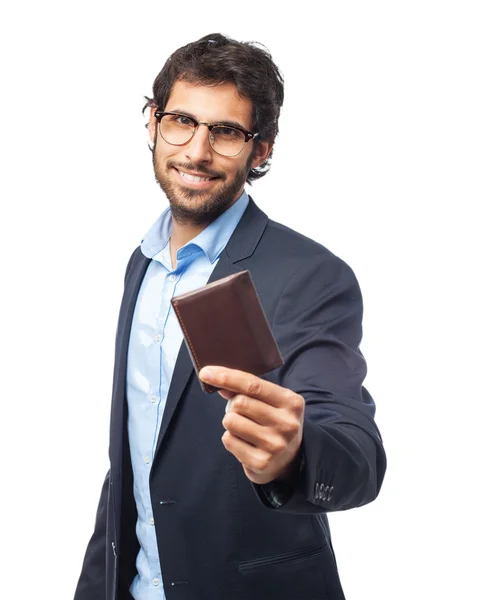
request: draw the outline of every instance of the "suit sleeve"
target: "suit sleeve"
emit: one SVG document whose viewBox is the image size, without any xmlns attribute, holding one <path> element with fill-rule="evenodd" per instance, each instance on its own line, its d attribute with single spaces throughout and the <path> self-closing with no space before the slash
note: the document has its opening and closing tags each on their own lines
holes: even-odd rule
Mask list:
<svg viewBox="0 0 479 600">
<path fill-rule="evenodd" d="M 342 260 L 330 254 L 310 258 L 296 271 L 283 290 L 274 318 L 273 331 L 286 363 L 275 374 L 273 381 L 302 395 L 305 400 L 305 418 L 302 445 L 294 478 L 286 488 L 283 484 L 254 487 L 260 499 L 268 507 L 295 513 L 316 513 L 343 510 L 367 504 L 376 498 L 381 487 L 386 467 L 386 458 L 379 431 L 374 421 L 375 409 L 374 401 L 362 384 L 366 375 L 366 363 L 359 349 L 362 333 L 362 321 L 363 309 L 360 288 L 352 271 Z"/>
<path fill-rule="evenodd" d="M 108 472 L 102 487 L 101 494 L 96 516 L 96 520 L 93 534 L 87 547 L 82 568 L 74 598 L 74 600 L 105 600 L 106 594 L 106 560 L 107 516 L 108 492 L 110 477 Z"/>
</svg>

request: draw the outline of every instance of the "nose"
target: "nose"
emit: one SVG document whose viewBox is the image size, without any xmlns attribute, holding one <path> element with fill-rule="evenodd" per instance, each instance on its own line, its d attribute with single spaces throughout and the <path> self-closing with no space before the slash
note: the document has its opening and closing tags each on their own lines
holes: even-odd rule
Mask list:
<svg viewBox="0 0 479 600">
<path fill-rule="evenodd" d="M 210 162 L 212 158 L 212 153 L 213 151 L 209 141 L 209 137 L 210 133 L 208 127 L 200 124 L 197 128 L 193 137 L 185 147 L 185 154 L 189 161 L 196 164 Z"/>
</svg>

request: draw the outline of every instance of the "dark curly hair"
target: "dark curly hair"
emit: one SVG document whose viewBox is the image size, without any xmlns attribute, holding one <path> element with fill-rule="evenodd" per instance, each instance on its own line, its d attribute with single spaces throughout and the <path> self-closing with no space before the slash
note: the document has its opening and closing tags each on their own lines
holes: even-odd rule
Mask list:
<svg viewBox="0 0 479 600">
<path fill-rule="evenodd" d="M 251 100 L 254 108 L 253 121 L 253 130 L 260 134 L 255 143 L 262 140 L 273 143 L 278 131 L 278 120 L 284 97 L 284 86 L 283 77 L 267 49 L 254 42 L 239 42 L 218 33 L 214 33 L 205 36 L 176 50 L 168 59 L 153 83 L 153 98 L 145 97 L 147 102 L 143 110 L 152 106 L 164 110 L 170 95 L 173 84 L 177 81 L 210 85 L 218 85 L 226 83 L 233 83 L 241 96 Z M 256 169 L 250 169 L 247 179 L 248 183 L 265 175 L 270 167 L 271 152 L 267 160 Z"/>
</svg>

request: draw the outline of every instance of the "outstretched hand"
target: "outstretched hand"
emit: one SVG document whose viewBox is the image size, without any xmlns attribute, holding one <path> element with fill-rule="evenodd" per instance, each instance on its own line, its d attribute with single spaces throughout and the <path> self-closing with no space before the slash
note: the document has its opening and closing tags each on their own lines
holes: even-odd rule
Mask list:
<svg viewBox="0 0 479 600">
<path fill-rule="evenodd" d="M 224 367 L 208 366 L 202 369 L 199 374 L 200 379 L 209 384 L 220 388 L 219 394 L 228 401 L 223 424 L 226 430 L 222 437 L 224 447 L 239 460 L 247 477 L 256 484 L 265 484 L 275 480 L 287 478 L 291 471 L 302 441 L 305 402 L 302 396 L 288 389 L 264 380 L 249 373 Z"/>
</svg>

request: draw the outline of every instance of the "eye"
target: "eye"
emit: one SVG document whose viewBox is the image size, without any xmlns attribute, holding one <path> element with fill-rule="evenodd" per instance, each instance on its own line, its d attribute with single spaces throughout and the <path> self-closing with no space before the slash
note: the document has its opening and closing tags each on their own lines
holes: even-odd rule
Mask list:
<svg viewBox="0 0 479 600">
<path fill-rule="evenodd" d="M 188 127 L 195 127 L 195 125 L 194 121 L 190 118 L 186 116 L 182 115 L 174 115 L 176 116 L 172 116 L 172 121 L 176 124 Z"/>
<path fill-rule="evenodd" d="M 232 127 L 222 126 L 216 126 L 213 130 L 213 134 L 220 137 L 224 138 L 233 139 L 239 139 L 244 135 L 240 131 Z"/>
</svg>

